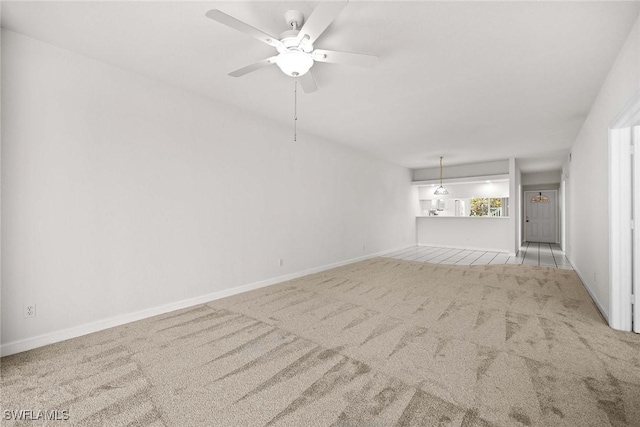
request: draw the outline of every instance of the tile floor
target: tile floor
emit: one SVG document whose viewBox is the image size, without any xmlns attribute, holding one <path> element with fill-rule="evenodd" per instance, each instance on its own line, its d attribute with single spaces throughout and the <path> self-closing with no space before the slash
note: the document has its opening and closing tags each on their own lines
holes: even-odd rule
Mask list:
<svg viewBox="0 0 640 427">
<path fill-rule="evenodd" d="M 383 255 L 387 257 L 431 263 L 446 264 L 466 265 L 489 264 L 526 264 L 552 268 L 573 269 L 560 246 L 555 244 L 526 242 L 520 249 L 516 255 L 512 257 L 505 253 L 495 252 L 445 248 L 429 246 L 417 246 Z"/>
</svg>

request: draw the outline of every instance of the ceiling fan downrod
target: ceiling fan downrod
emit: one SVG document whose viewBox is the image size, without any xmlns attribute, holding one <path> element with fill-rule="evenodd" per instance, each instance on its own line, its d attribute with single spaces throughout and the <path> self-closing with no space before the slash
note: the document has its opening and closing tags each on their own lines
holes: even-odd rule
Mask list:
<svg viewBox="0 0 640 427">
<path fill-rule="evenodd" d="M 295 76 L 294 79 L 294 140 L 295 143 L 297 140 L 297 76 Z"/>
<path fill-rule="evenodd" d="M 300 30 L 304 22 L 304 16 L 302 12 L 297 10 L 288 10 L 284 16 L 285 20 L 290 27 L 294 30 Z"/>
</svg>

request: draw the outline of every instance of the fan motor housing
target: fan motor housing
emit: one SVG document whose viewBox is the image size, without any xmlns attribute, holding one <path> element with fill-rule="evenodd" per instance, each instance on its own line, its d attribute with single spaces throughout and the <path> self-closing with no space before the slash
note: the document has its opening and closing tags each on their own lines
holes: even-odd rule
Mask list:
<svg viewBox="0 0 640 427">
<path fill-rule="evenodd" d="M 300 50 L 306 53 L 312 52 L 313 48 L 313 44 L 309 43 L 307 38 L 305 38 L 301 41 L 299 43 L 297 38 L 299 31 L 297 30 L 290 30 L 283 32 L 280 36 L 280 40 L 284 45 L 276 49 L 281 53 L 293 49 Z"/>
</svg>

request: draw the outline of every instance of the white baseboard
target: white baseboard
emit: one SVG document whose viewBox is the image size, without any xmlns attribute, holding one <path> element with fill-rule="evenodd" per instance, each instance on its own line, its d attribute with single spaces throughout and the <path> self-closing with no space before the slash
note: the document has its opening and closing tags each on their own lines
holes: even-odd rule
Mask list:
<svg viewBox="0 0 640 427">
<path fill-rule="evenodd" d="M 311 274 L 357 262 L 415 246 L 412 244 L 397 248 L 317 267 L 264 280 L 219 291 L 193 298 L 183 300 L 122 315 L 111 317 L 82 325 L 37 336 L 5 343 L 0 346 L 0 357 L 14 354 L 85 335 L 158 315 L 208 302 L 286 281 L 294 279 Z"/>
<path fill-rule="evenodd" d="M 605 319 L 608 325 L 609 323 L 609 315 L 608 311 L 602 304 L 598 299 L 596 295 L 589 286 L 587 281 L 583 277 L 580 272 L 576 269 L 574 264 L 566 257 L 581 281 L 583 285 L 589 294 L 591 298 L 602 315 Z"/>
</svg>

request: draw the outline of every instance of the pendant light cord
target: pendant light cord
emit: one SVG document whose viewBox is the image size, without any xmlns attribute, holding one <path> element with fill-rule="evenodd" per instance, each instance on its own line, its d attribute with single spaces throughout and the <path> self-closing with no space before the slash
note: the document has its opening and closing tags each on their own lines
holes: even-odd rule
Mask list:
<svg viewBox="0 0 640 427">
<path fill-rule="evenodd" d="M 294 80 L 294 142 L 298 141 L 297 140 L 297 76 Z"/>
<path fill-rule="evenodd" d="M 442 181 L 443 177 L 442 172 L 442 161 L 443 157 L 441 155 L 440 160 L 440 187 L 442 187 Z"/>
</svg>

